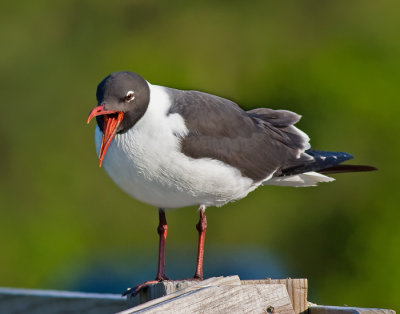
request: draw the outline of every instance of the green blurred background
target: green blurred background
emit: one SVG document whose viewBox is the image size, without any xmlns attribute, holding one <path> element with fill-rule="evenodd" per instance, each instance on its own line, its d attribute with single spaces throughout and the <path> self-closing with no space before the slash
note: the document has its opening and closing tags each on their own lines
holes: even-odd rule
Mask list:
<svg viewBox="0 0 400 314">
<path fill-rule="evenodd" d="M 321 304 L 400 308 L 400 227 L 398 160 L 400 152 L 398 123 L 400 96 L 400 2 L 366 0 L 344 1 L 139 1 L 39 1 L 3 1 L 0 5 L 0 87 L 1 103 L 0 126 L 0 286 L 118 292 L 155 276 L 158 239 L 156 233 L 157 211 L 126 196 L 98 166 L 93 140 L 94 124 L 87 126 L 85 122 L 89 112 L 96 104 L 95 93 L 97 84 L 109 73 L 121 70 L 135 71 L 152 83 L 185 89 L 197 89 L 229 98 L 248 109 L 263 106 L 294 111 L 304 115 L 298 126 L 309 134 L 314 148 L 349 152 L 356 156 L 353 163 L 370 164 L 380 168 L 379 172 L 336 175 L 337 181 L 314 188 L 263 187 L 252 193 L 244 200 L 207 211 L 209 225 L 206 242 L 205 276 L 239 274 L 242 278 L 285 277 L 308 277 L 311 301 Z M 181 278 L 193 275 L 196 255 L 197 233 L 194 226 L 199 218 L 195 207 L 168 212 L 169 234 L 167 250 L 167 276 Z"/>
</svg>

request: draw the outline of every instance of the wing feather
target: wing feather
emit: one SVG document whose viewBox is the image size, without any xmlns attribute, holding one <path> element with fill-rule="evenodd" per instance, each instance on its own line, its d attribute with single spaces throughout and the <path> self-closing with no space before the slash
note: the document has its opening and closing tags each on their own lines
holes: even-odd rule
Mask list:
<svg viewBox="0 0 400 314">
<path fill-rule="evenodd" d="M 262 181 L 274 174 L 279 175 L 283 169 L 307 162 L 313 158 L 303 152 L 309 147 L 307 135 L 292 125 L 301 118 L 295 113 L 284 110 L 276 110 L 265 108 L 261 108 L 245 112 L 235 103 L 227 99 L 196 91 L 183 91 L 169 89 L 172 105 L 169 114 L 178 113 L 183 117 L 189 130 L 188 134 L 181 139 L 181 149 L 184 154 L 193 158 L 211 158 L 216 159 L 235 167 L 241 171 L 242 175 L 250 178 L 257 182 Z"/>
</svg>

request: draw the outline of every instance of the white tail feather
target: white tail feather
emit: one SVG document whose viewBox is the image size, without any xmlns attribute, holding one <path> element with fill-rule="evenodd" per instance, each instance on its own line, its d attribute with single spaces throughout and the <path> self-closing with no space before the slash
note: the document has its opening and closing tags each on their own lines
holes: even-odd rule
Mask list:
<svg viewBox="0 0 400 314">
<path fill-rule="evenodd" d="M 272 185 L 285 186 L 302 187 L 315 186 L 321 182 L 330 182 L 336 179 L 321 174 L 316 172 L 307 172 L 305 173 L 290 176 L 274 177 L 270 179 L 263 182 L 262 185 Z"/>
</svg>

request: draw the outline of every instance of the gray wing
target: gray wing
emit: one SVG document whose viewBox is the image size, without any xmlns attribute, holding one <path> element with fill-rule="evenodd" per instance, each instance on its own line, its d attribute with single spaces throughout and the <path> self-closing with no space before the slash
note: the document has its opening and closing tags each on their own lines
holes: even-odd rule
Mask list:
<svg viewBox="0 0 400 314">
<path fill-rule="evenodd" d="M 246 111 L 242 110 L 238 105 L 231 101 L 217 96 L 195 91 L 184 91 L 168 89 L 172 103 L 169 113 L 178 113 L 183 117 L 190 132 L 181 140 L 181 149 L 184 154 L 193 158 L 214 158 L 239 169 L 242 175 L 250 178 L 257 182 L 262 181 L 272 175 L 277 176 L 282 175 L 283 170 L 306 162 L 313 158 L 303 152 L 309 147 L 308 137 L 292 125 L 299 120 L 300 116 L 290 111 L 262 108 Z"/>
</svg>

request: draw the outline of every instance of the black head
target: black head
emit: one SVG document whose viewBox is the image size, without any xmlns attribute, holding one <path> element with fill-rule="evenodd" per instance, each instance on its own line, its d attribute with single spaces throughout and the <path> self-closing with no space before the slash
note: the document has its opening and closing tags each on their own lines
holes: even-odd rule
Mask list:
<svg viewBox="0 0 400 314">
<path fill-rule="evenodd" d="M 147 82 L 138 74 L 126 71 L 111 73 L 98 85 L 96 95 L 98 103 L 98 106 L 103 106 L 104 111 L 112 111 L 124 113 L 123 118 L 116 131 L 118 133 L 124 133 L 134 126 L 139 119 L 144 115 L 148 106 L 150 97 L 150 90 Z M 104 119 L 104 115 L 97 115 L 96 117 L 97 123 L 103 132 Z"/>
<path fill-rule="evenodd" d="M 108 76 L 98 85 L 96 94 L 98 102 L 98 106 L 91 111 L 88 118 L 87 123 L 89 123 L 93 117 L 96 117 L 97 123 L 103 134 L 99 157 L 100 161 L 100 167 L 109 146 L 116 134 L 126 132 L 134 126 L 145 113 L 149 104 L 150 94 L 149 85 L 142 77 L 135 73 L 126 72 L 116 72 Z"/>
</svg>

